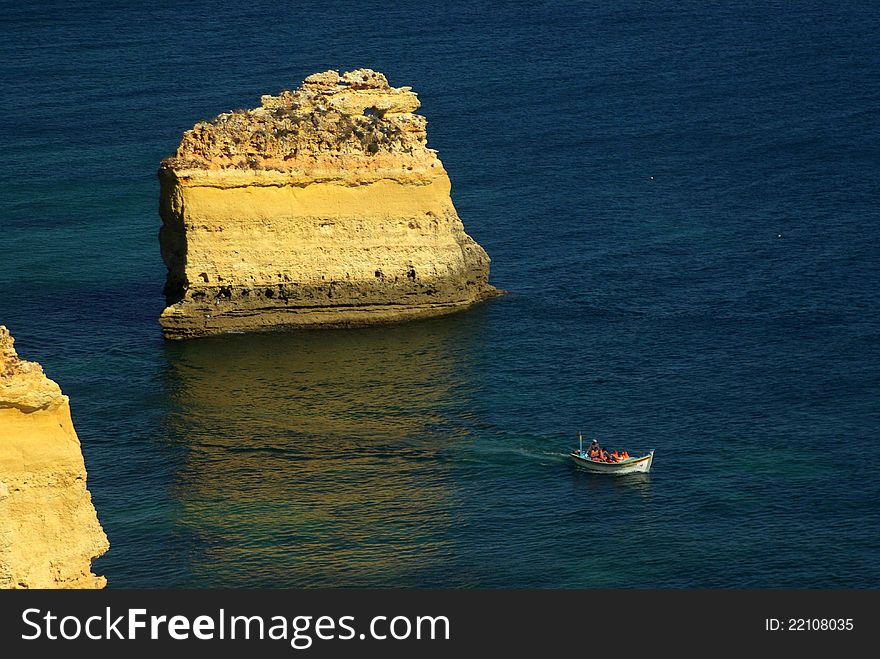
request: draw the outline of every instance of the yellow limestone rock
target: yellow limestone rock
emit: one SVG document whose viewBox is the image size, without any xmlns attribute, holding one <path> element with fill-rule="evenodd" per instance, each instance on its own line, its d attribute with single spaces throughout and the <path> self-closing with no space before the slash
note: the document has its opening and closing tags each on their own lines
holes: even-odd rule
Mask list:
<svg viewBox="0 0 880 659">
<path fill-rule="evenodd" d="M 107 580 L 91 573 L 91 561 L 105 553 L 110 545 L 98 520 L 86 484 L 86 473 L 79 442 L 72 424 L 68 400 L 56 383 L 45 376 L 40 364 L 19 360 L 13 345 L 13 340 L 6 328 L 0 325 L 0 588 L 103 588 Z"/>
<path fill-rule="evenodd" d="M 162 254 L 168 270 L 165 290 L 167 305 L 159 320 L 167 337 L 177 338 L 278 326 L 350 326 L 394 321 L 453 312 L 499 292 L 488 283 L 490 257 L 465 231 L 450 198 L 450 180 L 435 151 L 426 147 L 426 119 L 415 113 L 420 101 L 409 87 L 392 88 L 383 74 L 364 69 L 342 74 L 332 71 L 310 75 L 297 91 L 262 97 L 261 108 L 224 113 L 186 132 L 175 155 L 164 160 L 159 168 Z"/>
</svg>

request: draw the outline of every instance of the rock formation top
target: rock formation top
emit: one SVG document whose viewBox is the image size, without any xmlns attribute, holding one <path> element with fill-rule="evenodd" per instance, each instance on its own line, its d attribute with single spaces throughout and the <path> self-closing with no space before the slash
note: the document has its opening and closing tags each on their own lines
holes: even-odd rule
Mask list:
<svg viewBox="0 0 880 659">
<path fill-rule="evenodd" d="M 20 360 L 14 347 L 14 340 L 5 326 L 0 325 L 0 408 L 14 407 L 24 412 L 30 412 L 38 410 L 52 410 L 66 403 L 68 399 L 62 393 L 58 384 L 46 377 L 39 363 Z"/>
<path fill-rule="evenodd" d="M 264 95 L 259 108 L 222 113 L 210 121 L 201 122 L 185 133 L 175 155 L 163 160 L 163 167 L 178 170 L 220 170 L 229 169 L 291 171 L 312 169 L 323 164 L 339 166 L 339 160 L 344 161 L 346 168 L 361 166 L 373 168 L 398 164 L 399 168 L 430 167 L 436 160 L 436 153 L 426 147 L 426 118 L 413 113 L 421 106 L 417 96 L 409 87 L 392 88 L 383 74 L 369 69 L 359 69 L 341 74 L 333 70 L 310 75 L 296 91 L 283 91 L 278 96 Z"/>
</svg>

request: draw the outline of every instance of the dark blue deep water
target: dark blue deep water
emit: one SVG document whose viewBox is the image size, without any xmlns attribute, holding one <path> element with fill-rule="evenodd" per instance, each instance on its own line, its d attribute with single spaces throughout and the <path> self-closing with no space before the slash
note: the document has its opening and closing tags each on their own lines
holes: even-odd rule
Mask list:
<svg viewBox="0 0 880 659">
<path fill-rule="evenodd" d="M 874 456 L 880 425 L 880 47 L 877 3 L 579 2 L 456 3 L 452 2 L 112 2 L 91 3 L 3 2 L 0 12 L 0 321 L 11 328 L 22 356 L 39 361 L 70 396 L 96 506 L 113 548 L 94 565 L 114 586 L 880 587 L 880 494 Z M 240 335 L 180 343 L 164 343 L 157 324 L 165 269 L 158 251 L 157 166 L 193 123 L 298 84 L 310 72 L 367 66 L 418 91 L 465 227 L 492 256 L 492 281 L 511 294 L 453 317 L 384 328 Z M 657 448 L 653 473 L 618 479 L 588 475 L 566 461 L 579 430 L 612 446 Z"/>
</svg>

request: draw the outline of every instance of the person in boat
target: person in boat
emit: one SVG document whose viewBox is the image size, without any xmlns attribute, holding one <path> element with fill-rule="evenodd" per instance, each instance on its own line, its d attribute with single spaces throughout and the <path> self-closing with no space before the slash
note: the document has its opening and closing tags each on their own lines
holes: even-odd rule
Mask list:
<svg viewBox="0 0 880 659">
<path fill-rule="evenodd" d="M 617 451 L 616 450 L 607 453 L 606 461 L 610 463 L 615 463 L 619 462 Z"/>
<path fill-rule="evenodd" d="M 621 460 L 625 460 L 629 458 L 630 456 L 627 450 L 621 450 L 619 453 L 619 457 Z"/>
<path fill-rule="evenodd" d="M 588 449 L 587 454 L 591 460 L 599 460 L 600 456 L 601 449 L 597 440 L 595 438 L 590 445 Z"/>
</svg>

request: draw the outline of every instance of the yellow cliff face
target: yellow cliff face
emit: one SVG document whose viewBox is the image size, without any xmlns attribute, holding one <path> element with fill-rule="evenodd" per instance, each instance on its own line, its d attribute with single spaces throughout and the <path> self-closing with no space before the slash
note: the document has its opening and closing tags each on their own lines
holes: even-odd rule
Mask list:
<svg viewBox="0 0 880 659">
<path fill-rule="evenodd" d="M 0 588 L 103 588 L 107 580 L 91 573 L 91 561 L 105 553 L 109 546 L 86 487 L 86 472 L 78 438 L 72 424 L 67 396 L 63 395 L 57 384 L 45 376 L 39 364 L 20 360 L 13 347 L 13 340 L 6 328 L 0 325 Z"/>
<path fill-rule="evenodd" d="M 412 113 L 420 106 L 416 95 L 408 87 L 392 88 L 382 74 L 364 69 L 342 75 L 332 71 L 310 76 L 297 91 L 262 97 L 261 108 L 225 113 L 186 132 L 176 154 L 162 162 L 159 173 L 162 254 L 168 268 L 166 307 L 159 320 L 167 337 L 176 338 L 277 326 L 342 326 L 394 321 L 452 312 L 498 293 L 488 282 L 489 256 L 466 232 L 450 198 L 450 180 L 435 152 L 426 146 L 425 118 Z"/>
</svg>

